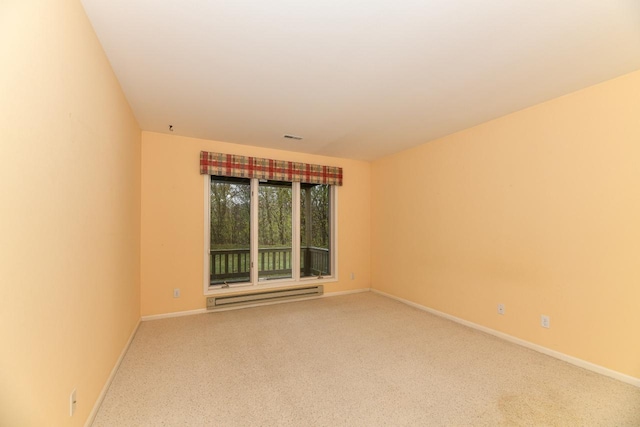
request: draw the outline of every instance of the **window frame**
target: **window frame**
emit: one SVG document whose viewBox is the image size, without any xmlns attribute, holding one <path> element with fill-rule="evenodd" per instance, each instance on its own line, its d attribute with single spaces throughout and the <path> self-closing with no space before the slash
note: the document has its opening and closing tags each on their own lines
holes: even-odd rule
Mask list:
<svg viewBox="0 0 640 427">
<path fill-rule="evenodd" d="M 258 191 L 259 179 L 255 178 L 250 179 L 251 185 L 251 211 L 250 215 L 251 227 L 251 239 L 250 252 L 251 260 L 250 281 L 225 285 L 210 285 L 210 232 L 211 218 L 210 197 L 211 175 L 203 174 L 204 187 L 204 238 L 203 275 L 204 295 L 212 295 L 266 289 L 287 288 L 302 285 L 329 283 L 338 281 L 338 226 L 337 222 L 338 214 L 338 185 L 330 185 L 330 220 L 331 224 L 330 235 L 330 264 L 332 268 L 332 275 L 320 277 L 300 277 L 300 187 L 300 182 L 292 182 L 292 278 L 267 280 L 259 281 L 257 263 L 259 246 L 258 237 Z"/>
</svg>

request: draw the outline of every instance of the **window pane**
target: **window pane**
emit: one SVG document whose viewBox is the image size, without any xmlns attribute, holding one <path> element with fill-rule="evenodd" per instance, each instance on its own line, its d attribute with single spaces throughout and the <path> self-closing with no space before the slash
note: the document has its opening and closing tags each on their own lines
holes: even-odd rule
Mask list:
<svg viewBox="0 0 640 427">
<path fill-rule="evenodd" d="M 301 256 L 300 261 L 301 277 L 316 276 L 328 276 L 332 274 L 330 261 L 331 257 L 330 250 L 331 246 L 330 237 L 331 228 L 330 219 L 330 185 L 301 184 L 301 203 L 300 216 Z"/>
<path fill-rule="evenodd" d="M 291 257 L 292 253 L 292 182 L 259 182 L 258 233 L 259 237 L 258 242 L 259 247 L 258 262 L 259 280 L 272 280 L 292 277 Z"/>
<path fill-rule="evenodd" d="M 250 282 L 250 212 L 251 192 L 249 179 L 224 178 L 211 176 L 210 201 L 210 285 L 238 282 Z"/>
</svg>

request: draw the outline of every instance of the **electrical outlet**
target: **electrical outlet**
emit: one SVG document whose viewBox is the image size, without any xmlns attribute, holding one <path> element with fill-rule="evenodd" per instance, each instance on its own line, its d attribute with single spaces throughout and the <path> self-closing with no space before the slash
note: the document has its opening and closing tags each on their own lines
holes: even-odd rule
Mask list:
<svg viewBox="0 0 640 427">
<path fill-rule="evenodd" d="M 550 320 L 549 316 L 545 315 L 541 315 L 541 326 L 544 328 L 550 328 Z"/>
<path fill-rule="evenodd" d="M 70 409 L 70 416 L 73 416 L 75 412 L 76 408 L 77 401 L 76 396 L 76 389 L 73 389 L 73 390 L 70 395 L 69 401 Z"/>
<path fill-rule="evenodd" d="M 351 280 L 354 280 L 355 279 L 355 275 L 354 272 L 351 272 Z"/>
<path fill-rule="evenodd" d="M 175 298 L 179 298 L 180 296 L 180 290 L 179 288 L 175 288 L 173 291 L 173 297 Z"/>
<path fill-rule="evenodd" d="M 505 314 L 505 305 L 503 304 L 498 304 L 497 309 L 498 314 L 503 315 Z"/>
</svg>

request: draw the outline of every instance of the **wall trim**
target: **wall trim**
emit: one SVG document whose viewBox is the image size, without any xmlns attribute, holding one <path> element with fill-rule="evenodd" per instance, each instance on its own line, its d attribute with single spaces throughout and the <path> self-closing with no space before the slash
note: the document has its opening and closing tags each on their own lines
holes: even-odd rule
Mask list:
<svg viewBox="0 0 640 427">
<path fill-rule="evenodd" d="M 138 330 L 142 320 L 139 319 L 115 364 L 112 369 L 109 376 L 106 381 L 85 423 L 85 427 L 90 427 L 93 423 L 98 412 L 109 388 L 125 356 Z"/>
<path fill-rule="evenodd" d="M 370 292 L 372 288 L 358 288 L 360 289 L 348 290 L 344 291 L 328 292 L 323 294 L 320 298 L 332 297 L 346 295 L 360 293 L 366 292 Z"/>
<path fill-rule="evenodd" d="M 174 312 L 152 315 L 142 316 L 141 319 L 142 322 L 162 319 L 178 317 L 202 314 L 207 312 L 206 307 L 201 309 L 197 309 L 185 311 Z"/>
<path fill-rule="evenodd" d="M 225 308 L 214 310 L 217 312 L 242 309 L 260 306 L 294 302 L 305 300 L 338 296 L 358 293 L 369 292 L 372 288 L 361 288 L 359 289 L 324 293 L 322 296 L 316 296 L 309 298 L 304 298 L 271 302 L 246 305 Z M 199 309 L 152 315 L 142 316 L 141 321 L 149 321 L 169 318 L 194 315 L 208 313 L 206 308 Z"/>
<path fill-rule="evenodd" d="M 634 386 L 640 388 L 640 379 L 575 357 L 548 348 L 513 336 L 457 317 L 390 294 L 371 288 L 372 292 L 398 301 L 418 309 L 428 312 L 432 314 L 489 334 L 524 347 L 555 358 L 571 364 Z"/>
</svg>

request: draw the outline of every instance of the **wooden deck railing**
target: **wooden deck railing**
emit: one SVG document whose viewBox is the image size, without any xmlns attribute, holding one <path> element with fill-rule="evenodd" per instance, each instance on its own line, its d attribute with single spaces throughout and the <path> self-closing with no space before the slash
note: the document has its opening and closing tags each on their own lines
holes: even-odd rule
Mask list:
<svg viewBox="0 0 640 427">
<path fill-rule="evenodd" d="M 303 247 L 301 250 L 301 276 L 303 277 L 325 275 L 330 275 L 330 263 L 329 250 L 324 248 L 312 247 Z"/>
<path fill-rule="evenodd" d="M 219 284 L 229 282 L 248 281 L 250 276 L 250 249 L 223 249 L 223 250 L 210 250 L 210 284 Z M 292 268 L 291 247 L 275 247 L 273 248 L 260 248 L 258 256 L 258 265 L 261 277 L 274 278 L 291 276 Z M 312 247 L 301 247 L 301 277 L 324 275 L 330 275 L 329 250 L 324 248 Z"/>
</svg>

